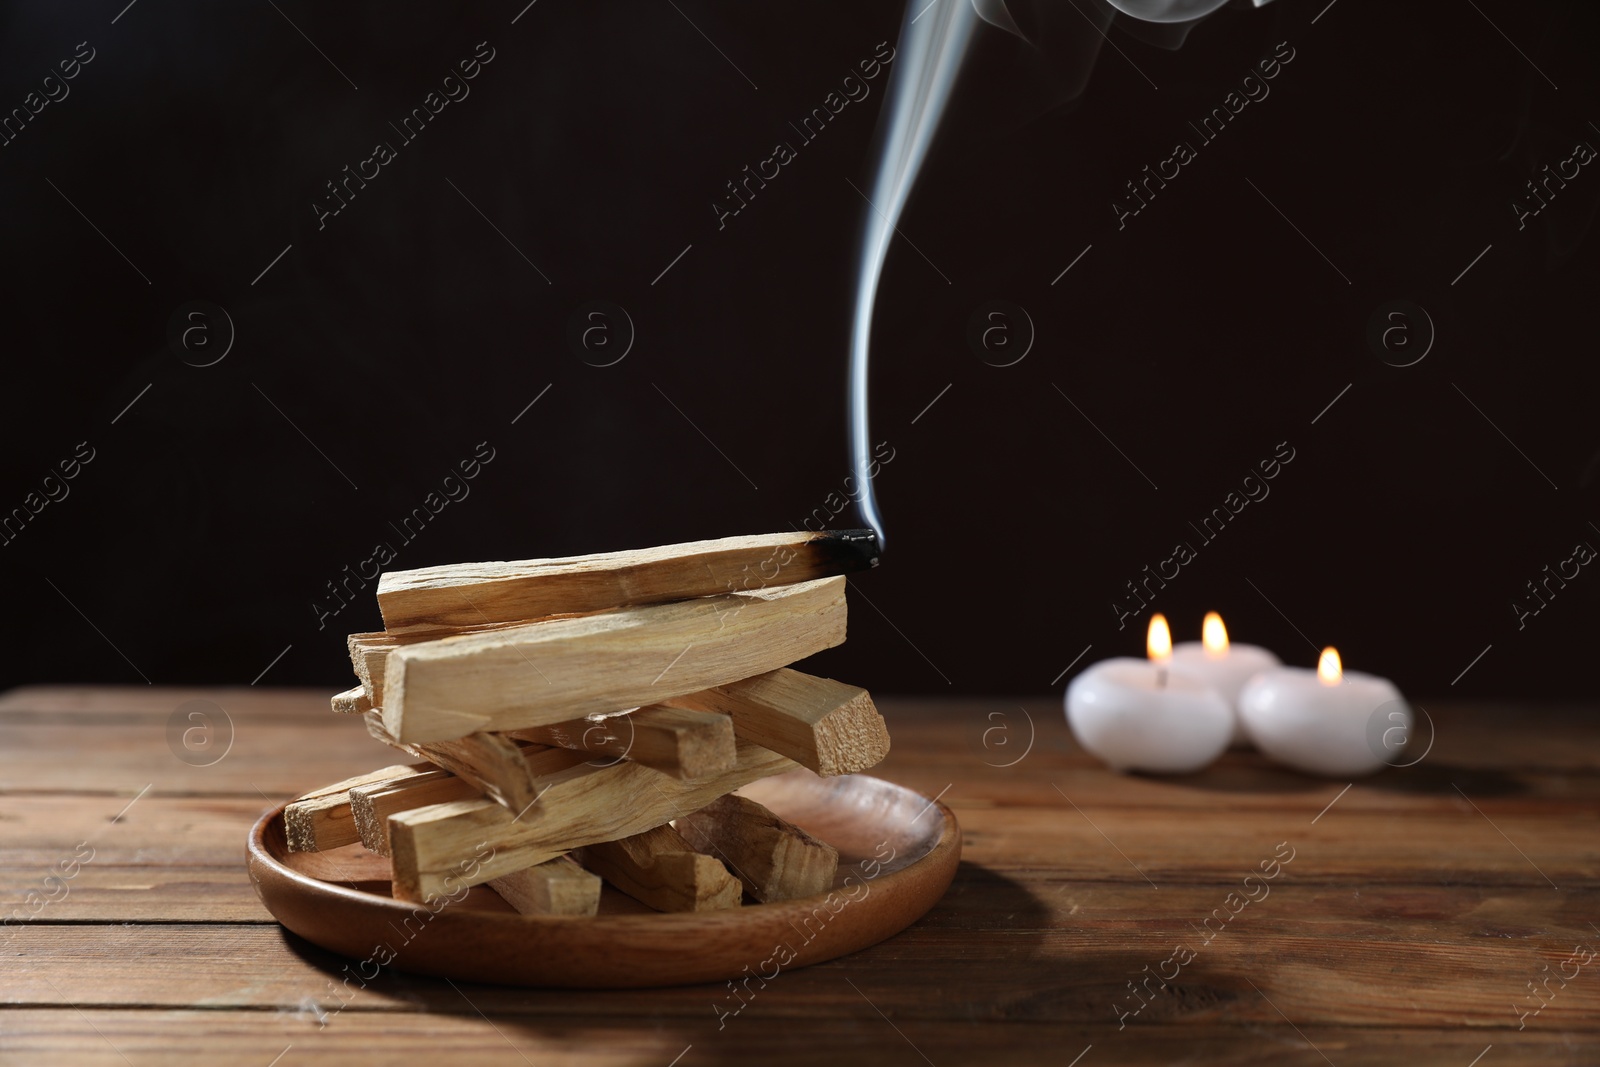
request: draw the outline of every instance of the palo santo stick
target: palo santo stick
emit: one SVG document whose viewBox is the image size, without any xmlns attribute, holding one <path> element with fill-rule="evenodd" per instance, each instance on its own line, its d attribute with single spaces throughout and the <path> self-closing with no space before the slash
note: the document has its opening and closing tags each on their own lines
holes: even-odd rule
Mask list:
<svg viewBox="0 0 1600 1067">
<path fill-rule="evenodd" d="M 742 896 L 741 884 L 718 859 L 696 852 L 684 838 L 668 824 L 619 840 L 586 846 L 581 852 L 584 866 L 627 895 L 661 912 L 709 911 L 738 907 Z"/>
<path fill-rule="evenodd" d="M 575 618 L 547 620 L 491 632 L 463 635 L 393 648 L 386 657 L 382 705 L 385 727 L 402 742 L 449 740 L 480 730 L 515 730 L 652 703 L 771 670 L 844 641 L 846 625 L 845 578 L 835 577 L 773 589 L 635 608 Z"/>
<path fill-rule="evenodd" d="M 359 685 L 350 689 L 335 695 L 331 701 L 332 710 L 337 713 L 346 714 L 363 714 L 371 710 L 373 706 L 363 687 Z"/>
<path fill-rule="evenodd" d="M 512 736 L 547 745 L 618 758 L 628 758 L 676 778 L 688 780 L 718 774 L 734 767 L 737 757 L 733 722 L 727 715 L 661 706 L 653 706 L 607 715 L 592 715 L 581 719 L 515 731 Z"/>
<path fill-rule="evenodd" d="M 838 850 L 777 816 L 753 800 L 730 793 L 697 812 L 677 820 L 676 825 L 686 841 L 698 851 L 722 857 L 735 872 L 745 888 L 759 902 L 773 902 L 790 900 L 823 893 L 832 887 L 838 864 Z"/>
<path fill-rule="evenodd" d="M 454 801 L 480 798 L 479 792 L 468 782 L 439 769 L 426 769 L 388 780 L 351 788 L 348 795 L 350 814 L 360 841 L 368 850 L 381 855 L 391 855 L 388 821 L 391 815 L 403 810 Z"/>
<path fill-rule="evenodd" d="M 722 538 L 646 549 L 562 558 L 456 565 L 383 573 L 376 593 L 387 633 L 448 632 L 486 623 L 520 621 L 564 613 L 583 613 L 787 585 L 870 568 L 877 563 L 877 542 L 871 531 L 807 532 Z"/>
<path fill-rule="evenodd" d="M 349 790 L 366 785 L 386 782 L 416 774 L 411 766 L 395 765 L 329 785 L 300 797 L 285 807 L 284 822 L 289 850 L 295 852 L 321 851 L 353 843 L 360 838 L 352 816 Z"/>
<path fill-rule="evenodd" d="M 568 857 L 560 857 L 490 880 L 488 885 L 520 913 L 526 915 L 550 915 L 593 916 L 597 912 L 602 885 L 601 877 L 584 869 Z"/>
<path fill-rule="evenodd" d="M 490 788 L 497 788 L 515 780 L 518 790 L 526 790 L 530 799 L 512 812 L 513 817 L 528 811 L 538 791 L 535 783 L 539 777 L 557 773 L 584 761 L 584 755 L 565 750 L 531 745 L 520 750 L 521 767 L 507 759 L 488 768 L 482 766 L 463 768 L 465 773 L 455 774 L 449 769 L 423 766 L 403 777 L 380 781 L 369 786 L 350 789 L 350 808 L 359 838 L 367 849 L 383 855 L 389 855 L 388 817 L 396 812 L 456 800 L 478 799 Z M 459 743 L 447 743 L 439 745 L 397 746 L 410 753 L 431 759 L 439 755 L 438 749 Z M 484 774 L 503 776 L 498 783 L 485 781 Z M 371 730 L 380 741 L 386 739 L 376 730 Z M 494 735 L 475 735 L 467 741 Z M 369 730 L 375 720 L 368 715 Z"/>
<path fill-rule="evenodd" d="M 388 841 L 393 859 L 394 890 L 398 898 L 420 901 L 451 891 L 444 881 L 459 879 L 462 860 L 474 859 L 477 872 L 468 884 L 475 884 L 538 863 L 581 846 L 637 834 L 695 810 L 751 781 L 796 768 L 791 760 L 741 740 L 735 769 L 713 777 L 685 783 L 627 759 L 601 768 L 582 764 L 540 780 L 540 800 L 519 818 L 481 797 L 398 811 L 388 819 Z"/>
<path fill-rule="evenodd" d="M 384 665 L 389 652 L 404 645 L 432 639 L 429 635 L 395 635 L 383 631 L 348 634 L 347 643 L 353 670 L 371 706 L 380 707 L 383 702 Z M 505 629 L 509 624 L 500 623 L 463 627 L 458 633 L 479 633 Z"/>
<path fill-rule="evenodd" d="M 382 706 L 383 663 L 387 653 L 400 643 L 392 636 L 382 632 L 370 633 L 354 633 L 347 636 L 347 643 L 353 670 L 369 703 L 375 707 Z"/>
<path fill-rule="evenodd" d="M 784 755 L 824 777 L 861 771 L 876 765 L 888 754 L 890 743 L 886 725 L 864 689 L 786 668 L 714 688 L 670 698 L 671 705 L 731 715 L 736 735 Z"/>
<path fill-rule="evenodd" d="M 401 743 L 388 733 L 378 712 L 369 712 L 364 718 L 369 732 L 374 738 L 423 759 L 469 782 L 485 795 L 515 814 L 527 809 L 537 795 L 536 777 L 561 770 L 583 760 L 583 756 L 562 749 L 533 744 L 522 744 L 502 734 L 478 732 L 456 740 L 410 744 Z"/>
</svg>

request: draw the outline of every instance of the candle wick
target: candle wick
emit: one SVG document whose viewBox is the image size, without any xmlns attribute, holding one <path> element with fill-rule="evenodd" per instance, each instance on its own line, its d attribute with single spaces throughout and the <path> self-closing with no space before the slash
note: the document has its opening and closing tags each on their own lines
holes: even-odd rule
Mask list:
<svg viewBox="0 0 1600 1067">
<path fill-rule="evenodd" d="M 1157 674 L 1158 688 L 1165 688 L 1167 683 L 1167 671 L 1165 667 L 1158 667 L 1156 673 Z"/>
</svg>

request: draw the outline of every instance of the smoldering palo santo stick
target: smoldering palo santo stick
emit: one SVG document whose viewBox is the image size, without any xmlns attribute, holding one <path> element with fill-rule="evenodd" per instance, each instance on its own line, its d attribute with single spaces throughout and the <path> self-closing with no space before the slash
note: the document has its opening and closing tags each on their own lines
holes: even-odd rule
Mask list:
<svg viewBox="0 0 1600 1067">
<path fill-rule="evenodd" d="M 878 540 L 870 529 L 738 536 L 636 550 L 559 558 L 452 565 L 383 573 L 376 592 L 387 635 L 446 633 L 498 623 L 514 622 L 770 588 L 865 570 L 878 565 Z"/>
</svg>

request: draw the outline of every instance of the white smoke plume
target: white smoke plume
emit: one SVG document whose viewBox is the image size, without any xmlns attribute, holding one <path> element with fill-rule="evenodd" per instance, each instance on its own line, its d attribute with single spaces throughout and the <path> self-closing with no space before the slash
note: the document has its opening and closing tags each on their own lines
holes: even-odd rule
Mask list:
<svg viewBox="0 0 1600 1067">
<path fill-rule="evenodd" d="M 964 59 L 981 21 L 1028 41 L 1028 37 L 1012 10 L 1022 11 L 1022 0 L 995 0 L 910 0 L 899 38 L 896 59 L 878 125 L 875 168 L 868 188 L 851 336 L 848 379 L 851 453 L 862 521 L 876 532 L 881 550 L 886 538 L 871 475 L 874 468 L 868 402 L 868 376 L 870 337 L 880 279 L 891 240 L 955 86 Z M 1117 14 L 1176 31 L 1166 37 L 1176 47 L 1194 24 L 1225 4 L 1228 0 L 1036 0 L 1029 9 L 1035 26 L 1044 18 L 1061 15 L 1062 6 L 1071 5 L 1096 40 L 1082 40 L 1072 61 L 1084 67 L 1075 87 L 1080 91 L 1109 24 Z M 1251 0 L 1257 8 L 1269 0 Z"/>
</svg>

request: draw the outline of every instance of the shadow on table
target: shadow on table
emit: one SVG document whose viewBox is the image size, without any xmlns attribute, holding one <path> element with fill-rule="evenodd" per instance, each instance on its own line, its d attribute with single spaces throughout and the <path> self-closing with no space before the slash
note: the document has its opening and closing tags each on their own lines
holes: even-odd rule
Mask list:
<svg viewBox="0 0 1600 1067">
<path fill-rule="evenodd" d="M 1194 774 L 1179 776 L 1148 775 L 1137 771 L 1134 776 L 1222 793 L 1267 794 L 1294 794 L 1313 793 L 1325 790 L 1329 780 L 1307 775 L 1271 761 L 1258 752 L 1247 750 L 1230 750 L 1209 766 Z"/>
<path fill-rule="evenodd" d="M 1381 790 L 1412 795 L 1458 795 L 1458 791 L 1470 797 L 1503 797 L 1520 795 L 1530 792 L 1527 782 L 1515 775 L 1495 769 L 1434 762 L 1423 762 L 1414 766 L 1401 768 L 1388 768 L 1366 779 L 1360 779 L 1361 783 Z"/>
<path fill-rule="evenodd" d="M 1097 1017 L 1108 1012 L 1085 1010 L 1089 992 L 1109 1001 L 1111 982 L 1125 970 L 1138 970 L 1131 958 L 1097 959 L 1073 967 L 1067 983 L 1061 959 L 1042 958 L 1038 949 L 1051 928 L 1050 907 L 1026 887 L 998 872 L 963 861 L 944 897 L 926 916 L 884 942 L 839 959 L 779 974 L 777 978 L 636 990 L 543 990 L 446 980 L 386 971 L 351 993 L 337 994 L 352 962 L 283 930 L 284 946 L 323 975 L 327 984 L 296 1006 L 308 1023 L 307 1048 L 323 1025 L 336 1027 L 347 1012 L 425 1013 L 491 1021 L 506 1040 L 533 1060 L 604 1048 L 620 1062 L 666 1065 L 692 1044 L 694 1062 L 814 1062 L 827 1058 L 831 1046 L 844 1063 L 876 1055 L 897 1061 L 910 1051 L 888 1019 L 915 1026 L 934 1019 L 988 1021 Z"/>
<path fill-rule="evenodd" d="M 1233 751 L 1199 773 L 1178 777 L 1136 774 L 1154 780 L 1181 784 L 1192 788 L 1223 793 L 1300 795 L 1326 792 L 1331 785 L 1339 787 L 1352 779 L 1314 776 L 1274 763 L 1255 751 Z M 1384 768 L 1372 774 L 1353 778 L 1358 784 L 1380 790 L 1411 795 L 1455 794 L 1457 788 L 1471 797 L 1505 797 L 1527 792 L 1528 786 L 1515 775 L 1494 769 L 1423 760 L 1412 766 Z"/>
</svg>

